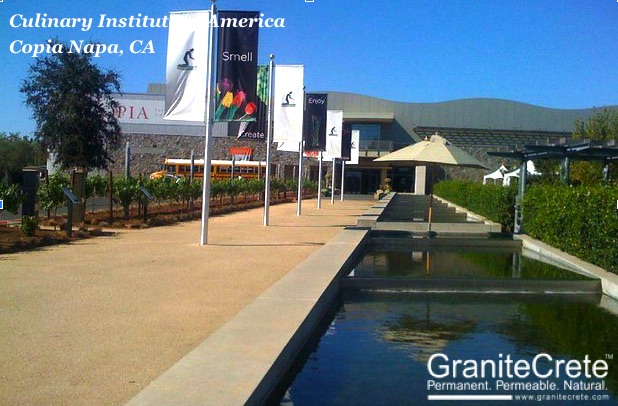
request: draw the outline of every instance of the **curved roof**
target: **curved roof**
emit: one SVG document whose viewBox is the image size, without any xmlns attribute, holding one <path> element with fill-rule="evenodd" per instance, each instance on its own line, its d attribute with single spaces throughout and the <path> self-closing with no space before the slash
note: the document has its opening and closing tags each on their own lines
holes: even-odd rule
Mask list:
<svg viewBox="0 0 618 406">
<path fill-rule="evenodd" d="M 414 128 L 421 127 L 467 128 L 476 129 L 552 132 L 559 133 L 572 133 L 574 122 L 578 119 L 586 119 L 595 112 L 596 108 L 582 109 L 555 109 L 502 99 L 476 98 L 430 103 L 416 103 L 391 101 L 352 93 L 340 92 L 328 92 L 328 109 L 344 110 L 344 119 L 348 113 L 351 118 L 361 115 L 366 116 L 374 115 L 378 118 L 390 115 L 414 137 Z"/>
</svg>

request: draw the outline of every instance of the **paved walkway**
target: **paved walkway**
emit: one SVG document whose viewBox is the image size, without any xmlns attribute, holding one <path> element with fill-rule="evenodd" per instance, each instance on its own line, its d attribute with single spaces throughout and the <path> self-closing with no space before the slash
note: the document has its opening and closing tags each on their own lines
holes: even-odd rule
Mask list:
<svg viewBox="0 0 618 406">
<path fill-rule="evenodd" d="M 262 208 L 213 218 L 209 221 L 209 246 L 199 247 L 200 221 L 167 227 L 121 232 L 115 236 L 86 240 L 67 246 L 59 246 L 38 251 L 0 256 L 0 405 L 119 405 L 129 400 L 304 259 L 336 235 L 345 226 L 355 224 L 357 216 L 374 204 L 369 200 L 348 200 L 331 205 L 325 200 L 319 212 L 313 200 L 303 202 L 303 216 L 297 217 L 295 204 L 272 205 L 270 227 L 262 226 Z"/>
</svg>

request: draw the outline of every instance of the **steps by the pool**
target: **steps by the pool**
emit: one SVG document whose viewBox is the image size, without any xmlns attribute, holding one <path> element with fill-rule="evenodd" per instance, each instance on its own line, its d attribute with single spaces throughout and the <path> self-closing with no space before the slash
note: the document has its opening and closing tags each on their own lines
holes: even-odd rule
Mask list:
<svg viewBox="0 0 618 406">
<path fill-rule="evenodd" d="M 429 209 L 431 205 L 432 217 L 431 231 L 435 233 L 450 234 L 478 234 L 497 233 L 501 232 L 501 225 L 479 218 L 457 208 L 453 205 L 438 198 L 425 195 L 417 195 L 406 193 L 391 193 L 378 202 L 357 221 L 357 225 L 361 227 L 368 227 L 374 230 L 408 231 L 414 233 L 425 233 L 429 231 Z"/>
</svg>

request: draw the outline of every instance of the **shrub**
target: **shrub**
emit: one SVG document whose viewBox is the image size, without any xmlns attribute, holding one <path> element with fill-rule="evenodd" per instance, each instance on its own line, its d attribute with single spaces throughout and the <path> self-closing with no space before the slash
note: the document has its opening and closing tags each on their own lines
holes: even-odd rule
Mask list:
<svg viewBox="0 0 618 406">
<path fill-rule="evenodd" d="M 64 172 L 56 172 L 49 177 L 48 182 L 42 182 L 39 186 L 37 193 L 37 197 L 39 202 L 40 208 L 49 212 L 52 211 L 56 214 L 58 208 L 67 204 L 67 198 L 62 189 L 64 187 L 71 187 L 71 180 L 69 175 Z"/>
<path fill-rule="evenodd" d="M 124 217 L 128 218 L 130 214 L 129 207 L 132 203 L 138 201 L 142 193 L 139 187 L 140 184 L 138 179 L 123 177 L 118 177 L 114 179 L 114 200 L 119 203 L 124 207 Z"/>
<path fill-rule="evenodd" d="M 22 190 L 20 186 L 16 184 L 9 186 L 5 182 L 0 182 L 0 196 L 4 201 L 4 210 L 5 210 L 13 214 L 18 214 L 20 204 L 23 202 L 24 196 Z"/>
<path fill-rule="evenodd" d="M 435 194 L 485 217 L 495 222 L 502 224 L 505 231 L 511 231 L 514 221 L 514 211 L 515 197 L 517 193 L 517 186 L 513 184 L 507 187 L 499 185 L 483 185 L 479 183 L 461 181 L 449 180 L 437 183 L 434 187 Z"/>
<path fill-rule="evenodd" d="M 600 186 L 580 187 L 558 186 L 534 186 L 527 189 L 523 203 L 523 228 L 526 233 L 555 247 L 599 266 L 614 273 L 618 273 L 618 217 L 616 211 L 616 201 L 618 197 L 618 187 L 604 187 Z"/>
<path fill-rule="evenodd" d="M 21 229 L 25 236 L 30 237 L 34 236 L 36 231 L 38 228 L 38 223 L 39 221 L 38 216 L 23 216 L 22 219 Z"/>
<path fill-rule="evenodd" d="M 618 199 L 618 187 L 588 186 L 573 187 L 556 185 L 533 184 L 527 188 L 522 204 L 523 220 L 523 230 L 530 236 L 612 272 L 618 273 L 618 214 L 616 210 L 616 203 Z M 516 188 L 457 181 L 444 181 L 435 185 L 435 193 L 446 199 L 502 224 L 504 230 L 509 230 L 513 223 L 513 209 L 516 192 Z"/>
<path fill-rule="evenodd" d="M 89 175 L 86 179 L 86 190 L 85 188 L 86 196 L 86 200 L 94 197 L 105 197 L 107 194 L 109 181 L 108 177 L 105 176 L 99 173 L 94 173 Z"/>
</svg>

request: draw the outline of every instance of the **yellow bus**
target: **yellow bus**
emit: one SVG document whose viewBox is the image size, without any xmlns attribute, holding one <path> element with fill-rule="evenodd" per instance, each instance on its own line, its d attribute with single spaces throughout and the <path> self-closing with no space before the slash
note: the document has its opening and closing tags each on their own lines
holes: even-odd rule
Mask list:
<svg viewBox="0 0 618 406">
<path fill-rule="evenodd" d="M 165 161 L 165 169 L 151 174 L 150 177 L 154 179 L 168 176 L 189 177 L 191 170 L 191 159 L 185 159 L 167 158 Z M 234 161 L 234 169 L 233 174 L 235 178 L 241 177 L 244 178 L 264 178 L 266 171 L 266 162 L 258 161 Z M 230 179 L 232 175 L 232 160 L 211 160 L 211 179 Z M 204 159 L 196 159 L 194 162 L 194 177 L 201 178 L 204 176 Z"/>
</svg>

